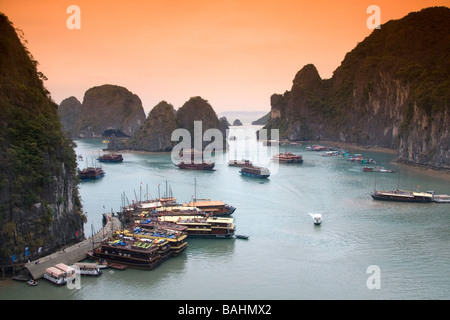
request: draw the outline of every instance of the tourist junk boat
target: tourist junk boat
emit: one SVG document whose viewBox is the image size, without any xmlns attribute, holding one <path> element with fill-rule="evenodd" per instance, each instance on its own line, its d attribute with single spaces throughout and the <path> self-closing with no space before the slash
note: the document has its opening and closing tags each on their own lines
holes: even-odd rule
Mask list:
<svg viewBox="0 0 450 320">
<path fill-rule="evenodd" d="M 124 230 L 122 231 L 116 231 L 116 235 L 119 239 L 119 242 L 128 241 L 133 242 L 136 246 L 144 248 L 152 246 L 156 246 L 161 259 L 166 260 L 170 256 L 172 252 L 171 252 L 169 243 L 167 239 L 162 237 L 144 237 L 133 232 L 129 232 L 129 230 Z"/>
<path fill-rule="evenodd" d="M 227 204 L 220 200 L 215 200 L 213 201 L 209 199 L 193 199 L 192 201 L 187 203 L 183 204 L 184 207 L 191 208 L 195 208 L 199 210 L 206 215 L 211 216 L 228 216 L 234 213 L 236 208 L 232 206 Z"/>
<path fill-rule="evenodd" d="M 371 195 L 374 200 L 394 201 L 403 202 L 428 203 L 433 201 L 433 195 L 429 193 L 425 192 L 419 192 L 409 191 L 397 189 L 392 191 L 381 191 L 375 190 L 375 192 Z"/>
<path fill-rule="evenodd" d="M 122 234 L 130 236 L 133 235 L 141 240 L 147 240 L 147 239 L 151 241 L 156 240 L 163 240 L 168 242 L 171 254 L 171 255 L 176 256 L 183 252 L 187 247 L 187 243 L 186 241 L 187 235 L 186 231 L 187 227 L 185 227 L 183 231 L 176 231 L 172 229 L 168 229 L 157 224 L 153 224 L 150 226 L 144 223 L 140 223 L 133 231 L 128 230 L 124 230 Z"/>
<path fill-rule="evenodd" d="M 74 263 L 73 266 L 78 268 L 79 270 L 80 275 L 96 276 L 100 276 L 102 273 L 101 267 L 100 265 L 96 263 L 92 263 L 78 262 L 79 263 Z"/>
<path fill-rule="evenodd" d="M 95 259 L 103 259 L 107 261 L 110 266 L 115 263 L 120 265 L 127 266 L 138 269 L 152 270 L 161 264 L 165 260 L 161 257 L 159 247 L 150 243 L 144 243 L 140 241 L 132 241 L 123 239 L 119 240 L 110 239 L 102 242 L 99 247 L 90 253 L 88 254 Z"/>
<path fill-rule="evenodd" d="M 194 211 L 199 209 L 200 215 L 215 216 L 229 216 L 235 212 L 236 208 L 232 206 L 227 204 L 220 200 L 200 199 L 197 198 L 197 183 L 195 178 L 194 181 L 194 196 L 192 201 L 183 204 L 183 207 L 190 208 L 195 208 Z M 196 212 L 190 214 L 196 215 Z"/>
<path fill-rule="evenodd" d="M 286 152 L 282 153 L 279 153 L 273 156 L 272 159 L 273 161 L 277 161 L 283 163 L 303 163 L 303 159 L 301 155 L 297 155 L 290 152 Z"/>
<path fill-rule="evenodd" d="M 203 156 L 203 152 L 199 152 L 194 150 L 192 150 L 188 153 L 190 153 L 190 161 L 185 161 L 185 159 L 182 159 L 182 161 L 174 165 L 181 169 L 194 170 L 214 170 L 215 164 L 214 162 L 210 161 L 205 161 L 204 157 Z M 181 150 L 179 154 L 181 158 L 183 155 L 183 150 Z"/>
<path fill-rule="evenodd" d="M 228 163 L 229 166 L 242 167 L 245 165 L 252 165 L 252 162 L 248 160 L 229 160 Z"/>
<path fill-rule="evenodd" d="M 254 177 L 264 179 L 264 178 L 268 178 L 270 176 L 270 172 L 268 168 L 261 167 L 250 165 L 244 165 L 239 172 L 244 176 Z"/>
<path fill-rule="evenodd" d="M 194 170 L 214 170 L 215 164 L 214 162 L 206 162 L 204 161 L 200 163 L 190 162 L 182 162 L 184 161 L 174 165 L 181 169 Z"/>
<path fill-rule="evenodd" d="M 352 162 L 355 162 L 365 164 L 374 164 L 377 162 L 373 159 L 369 158 L 364 158 L 362 154 L 354 154 L 354 155 L 349 157 L 348 160 Z"/>
<path fill-rule="evenodd" d="M 81 180 L 86 181 L 98 179 L 104 176 L 106 174 L 105 173 L 101 167 L 88 167 L 81 170 L 79 170 L 78 175 Z"/>
<path fill-rule="evenodd" d="M 365 166 L 364 168 L 363 166 L 363 171 L 366 172 L 372 172 L 389 173 L 394 173 L 395 171 L 396 170 L 387 169 L 383 167 L 379 166 L 371 167 Z"/>
<path fill-rule="evenodd" d="M 178 205 L 176 206 L 169 206 L 163 207 L 163 206 L 151 208 L 150 209 L 141 211 L 142 215 L 142 217 L 150 216 L 151 217 L 155 217 L 167 215 L 185 216 L 196 215 L 207 215 L 198 208 L 191 206 Z"/>
<path fill-rule="evenodd" d="M 97 160 L 101 162 L 115 162 L 115 163 L 119 162 L 123 162 L 123 158 L 122 154 L 115 154 L 111 153 L 109 154 L 105 154 L 98 157 Z"/>
<path fill-rule="evenodd" d="M 158 218 L 159 221 L 168 222 L 172 222 L 187 227 L 186 231 L 188 236 L 188 237 L 207 238 L 229 238 L 234 237 L 235 229 L 234 219 L 227 217 L 214 217 L 192 216 L 185 217 L 185 216 L 163 216 Z"/>
</svg>

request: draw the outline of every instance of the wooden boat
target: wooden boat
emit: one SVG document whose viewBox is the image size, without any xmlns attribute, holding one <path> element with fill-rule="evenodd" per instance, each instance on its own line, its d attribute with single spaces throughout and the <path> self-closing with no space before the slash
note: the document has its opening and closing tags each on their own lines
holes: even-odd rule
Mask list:
<svg viewBox="0 0 450 320">
<path fill-rule="evenodd" d="M 268 168 L 261 167 L 250 165 L 244 165 L 239 172 L 240 173 L 244 176 L 246 176 L 264 179 L 264 178 L 268 178 L 270 176 L 270 172 Z"/>
<path fill-rule="evenodd" d="M 328 147 L 319 145 L 308 145 L 306 148 L 307 150 L 312 151 L 324 151 L 328 150 Z"/>
<path fill-rule="evenodd" d="M 194 181 L 194 196 L 192 201 L 183 204 L 184 207 L 189 208 L 194 208 L 197 210 L 199 210 L 201 215 L 214 216 L 228 216 L 234 213 L 236 208 L 232 206 L 227 204 L 220 200 L 200 199 L 197 198 L 197 183 L 195 178 Z M 194 211 L 191 215 L 197 215 Z"/>
<path fill-rule="evenodd" d="M 433 201 L 439 203 L 450 203 L 450 195 L 433 195 Z"/>
<path fill-rule="evenodd" d="M 215 163 L 211 161 L 207 161 L 204 159 L 203 152 L 195 150 L 188 150 L 186 156 L 187 156 L 187 160 L 186 162 L 186 157 L 183 158 L 183 150 L 181 150 L 179 154 L 181 160 L 182 161 L 174 165 L 181 169 L 194 170 L 214 170 L 215 164 Z"/>
<path fill-rule="evenodd" d="M 146 215 L 155 217 L 167 215 L 172 215 L 179 216 L 183 215 L 187 216 L 194 215 L 205 215 L 207 214 L 200 209 L 196 207 L 188 205 L 179 205 L 177 206 L 156 207 L 150 210 L 146 210 L 141 212 L 145 215 Z"/>
<path fill-rule="evenodd" d="M 168 244 L 171 254 L 175 256 L 183 252 L 187 247 L 186 237 L 187 238 L 186 228 L 182 231 L 175 231 L 167 229 L 161 227 L 157 224 L 149 228 L 145 224 L 141 224 L 132 231 L 128 230 L 124 230 L 123 234 L 127 236 L 132 236 L 142 241 L 152 241 L 156 240 L 161 241 L 161 240 Z"/>
<path fill-rule="evenodd" d="M 187 227 L 179 225 L 175 223 L 171 222 L 158 221 L 156 217 L 151 219 L 147 219 L 139 221 L 135 221 L 136 226 L 148 229 L 152 229 L 157 228 L 169 231 L 184 232 L 186 231 Z"/>
<path fill-rule="evenodd" d="M 297 155 L 290 152 L 286 152 L 282 153 L 279 153 L 273 156 L 272 159 L 273 161 L 277 161 L 283 163 L 303 163 L 303 159 L 301 155 Z"/>
<path fill-rule="evenodd" d="M 354 154 L 354 155 L 349 157 L 348 160 L 352 162 L 356 162 L 364 164 L 374 164 L 377 162 L 373 159 L 369 158 L 364 158 L 362 154 Z"/>
<path fill-rule="evenodd" d="M 38 284 L 38 282 L 33 279 L 29 279 L 27 282 L 28 285 L 33 286 L 37 286 Z"/>
<path fill-rule="evenodd" d="M 364 168 L 363 166 L 363 171 L 366 172 L 372 172 L 389 173 L 393 173 L 396 171 L 394 170 L 387 169 L 385 168 L 380 166 L 370 167 L 365 166 Z"/>
<path fill-rule="evenodd" d="M 342 151 L 332 150 L 334 151 L 327 151 L 323 153 L 320 154 L 321 157 L 329 157 L 342 156 L 344 152 Z"/>
<path fill-rule="evenodd" d="M 245 165 L 252 165 L 252 162 L 248 160 L 229 160 L 228 165 L 231 166 L 241 167 Z"/>
<path fill-rule="evenodd" d="M 191 208 L 196 208 L 200 210 L 200 212 L 210 216 L 228 216 L 234 213 L 236 208 L 232 206 L 227 204 L 220 200 L 215 200 L 213 201 L 209 199 L 193 199 L 193 201 L 183 204 L 184 207 Z"/>
<path fill-rule="evenodd" d="M 397 189 L 392 191 L 376 191 L 371 195 L 374 200 L 394 201 L 403 202 L 428 203 L 433 201 L 433 195 L 429 193 L 423 192 L 418 192 L 402 190 Z"/>
<path fill-rule="evenodd" d="M 190 162 L 186 163 L 182 161 L 182 162 L 174 165 L 181 169 L 194 170 L 214 170 L 215 164 L 214 162 L 206 162 L 204 161 L 200 163 Z"/>
<path fill-rule="evenodd" d="M 122 154 L 115 154 L 111 153 L 109 154 L 105 154 L 98 157 L 97 160 L 101 162 L 123 162 L 123 158 Z"/>
<path fill-rule="evenodd" d="M 109 239 L 101 243 L 99 247 L 89 254 L 93 257 L 99 259 L 103 259 L 107 261 L 109 266 L 111 267 L 115 264 L 123 265 L 138 269 L 145 269 L 150 270 L 155 268 L 161 264 L 163 260 L 160 254 L 160 248 L 156 245 L 149 243 L 145 244 L 139 241 L 131 241 L 123 239 Z"/>
<path fill-rule="evenodd" d="M 373 169 L 373 171 L 384 173 L 394 173 L 395 171 L 396 170 L 387 169 L 383 167 L 377 166 L 376 165 Z"/>
<path fill-rule="evenodd" d="M 213 238 L 229 238 L 233 237 L 235 232 L 235 228 L 234 219 L 226 217 L 214 217 L 192 216 L 187 217 L 183 216 L 163 216 L 158 218 L 159 221 L 171 222 L 188 227 L 186 229 L 188 237 Z"/>
<path fill-rule="evenodd" d="M 127 269 L 127 266 L 122 264 L 116 263 L 110 263 L 109 266 L 114 269 L 119 270 L 123 270 Z"/>
<path fill-rule="evenodd" d="M 74 263 L 73 267 L 74 266 L 77 267 L 79 270 L 80 275 L 96 276 L 100 276 L 102 273 L 102 271 L 100 267 L 97 263 L 93 263 L 77 262 L 79 263 Z"/>
<path fill-rule="evenodd" d="M 87 167 L 82 170 L 79 170 L 78 175 L 81 180 L 86 181 L 98 179 L 104 176 L 106 174 L 105 173 L 101 167 Z"/>
</svg>

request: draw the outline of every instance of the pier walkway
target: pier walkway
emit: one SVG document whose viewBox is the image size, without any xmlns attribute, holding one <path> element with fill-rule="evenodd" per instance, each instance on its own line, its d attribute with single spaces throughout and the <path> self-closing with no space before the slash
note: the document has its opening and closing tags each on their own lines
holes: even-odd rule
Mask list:
<svg viewBox="0 0 450 320">
<path fill-rule="evenodd" d="M 96 234 L 94 236 L 83 241 L 44 257 L 42 257 L 37 260 L 25 264 L 25 267 L 28 271 L 33 279 L 37 280 L 43 276 L 46 269 L 59 263 L 63 263 L 69 265 L 73 264 L 86 258 L 88 252 L 93 250 L 93 247 L 98 246 L 101 241 L 105 238 L 112 235 L 113 232 L 120 230 L 121 224 L 117 217 L 108 218 L 107 224 Z"/>
</svg>

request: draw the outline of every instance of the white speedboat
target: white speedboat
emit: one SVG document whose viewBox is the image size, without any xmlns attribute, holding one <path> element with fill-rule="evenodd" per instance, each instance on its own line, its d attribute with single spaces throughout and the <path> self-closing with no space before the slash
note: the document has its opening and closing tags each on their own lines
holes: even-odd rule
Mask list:
<svg viewBox="0 0 450 320">
<path fill-rule="evenodd" d="M 309 213 L 313 219 L 314 226 L 315 225 L 320 225 L 322 222 L 322 214 L 318 213 L 314 214 L 313 213 Z"/>
</svg>

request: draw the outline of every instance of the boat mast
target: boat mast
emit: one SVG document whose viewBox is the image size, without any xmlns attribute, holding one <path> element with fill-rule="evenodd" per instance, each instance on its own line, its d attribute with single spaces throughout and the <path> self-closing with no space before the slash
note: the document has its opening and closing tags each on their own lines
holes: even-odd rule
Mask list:
<svg viewBox="0 0 450 320">
<path fill-rule="evenodd" d="M 168 190 L 168 183 L 166 179 L 166 197 L 168 198 L 169 197 Z"/>
</svg>

